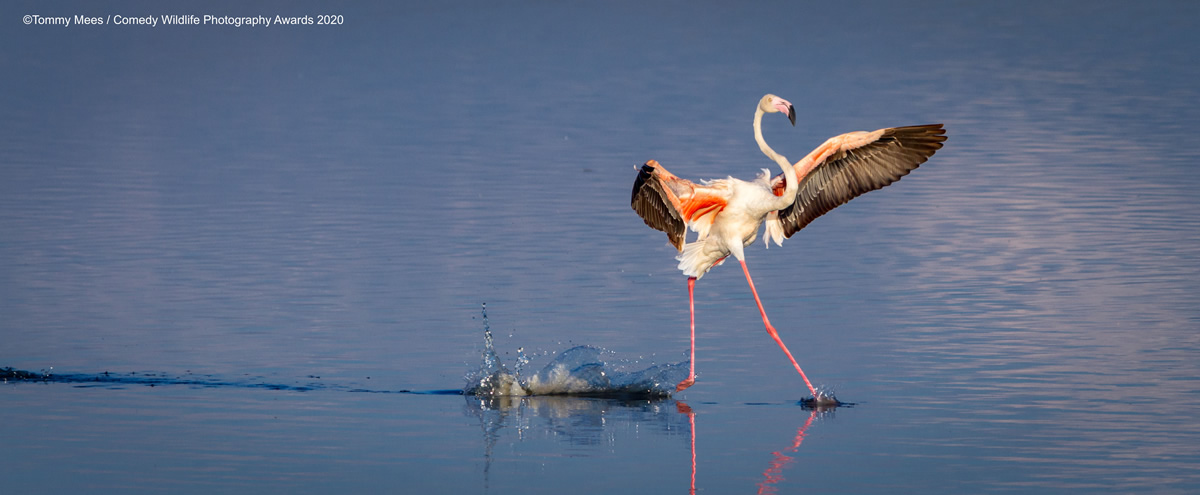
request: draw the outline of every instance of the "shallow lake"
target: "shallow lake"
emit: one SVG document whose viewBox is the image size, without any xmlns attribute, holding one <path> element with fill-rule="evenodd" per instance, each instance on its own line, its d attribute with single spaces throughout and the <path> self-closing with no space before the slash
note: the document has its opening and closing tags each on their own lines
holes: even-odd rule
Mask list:
<svg viewBox="0 0 1200 495">
<path fill-rule="evenodd" d="M 1200 163 L 1195 130 L 1200 123 L 1200 4 L 1185 2 L 854 3 L 520 2 L 385 3 L 223 2 L 167 7 L 156 2 L 5 2 L 0 8 L 0 108 L 0 365 L 56 379 L 11 380 L 1 386 L 2 493 L 560 493 L 1069 493 L 1196 493 L 1200 488 Z M 475 397 L 455 394 L 483 364 L 485 310 L 499 360 L 532 374 L 576 345 L 591 346 L 614 374 L 686 361 L 688 293 L 665 235 L 647 228 L 628 204 L 637 166 L 652 158 L 686 179 L 751 177 L 774 165 L 757 150 L 751 128 L 754 105 L 767 92 L 796 104 L 796 126 L 769 114 L 763 130 L 774 149 L 795 160 L 836 133 L 942 122 L 950 139 L 932 159 L 899 182 L 840 206 L 777 248 L 747 247 L 747 262 L 771 319 L 813 381 L 854 405 L 816 412 L 799 405 L 809 392 L 765 331 L 738 265 L 717 267 L 696 284 L 698 384 L 670 398 Z M 342 17 L 335 25 L 117 25 L 111 18 L 185 15 Z M 106 25 L 22 23 L 26 15 L 105 17 Z"/>
</svg>

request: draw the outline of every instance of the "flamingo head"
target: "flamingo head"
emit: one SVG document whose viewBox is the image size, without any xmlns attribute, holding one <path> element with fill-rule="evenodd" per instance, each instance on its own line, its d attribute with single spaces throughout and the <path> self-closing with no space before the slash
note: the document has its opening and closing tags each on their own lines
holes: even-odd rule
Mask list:
<svg viewBox="0 0 1200 495">
<path fill-rule="evenodd" d="M 793 126 L 795 125 L 795 114 L 793 105 L 787 100 L 772 94 L 766 94 L 760 101 L 759 107 L 766 113 L 773 113 L 780 112 L 786 115 Z"/>
</svg>

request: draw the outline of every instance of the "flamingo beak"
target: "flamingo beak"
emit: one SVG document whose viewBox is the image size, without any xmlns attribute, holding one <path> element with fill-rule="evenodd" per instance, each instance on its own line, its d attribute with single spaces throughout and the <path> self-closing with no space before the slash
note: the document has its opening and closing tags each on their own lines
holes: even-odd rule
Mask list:
<svg viewBox="0 0 1200 495">
<path fill-rule="evenodd" d="M 775 108 L 780 112 L 786 115 L 793 126 L 795 125 L 795 114 L 793 105 L 789 102 L 780 98 L 779 101 L 775 102 Z"/>
</svg>

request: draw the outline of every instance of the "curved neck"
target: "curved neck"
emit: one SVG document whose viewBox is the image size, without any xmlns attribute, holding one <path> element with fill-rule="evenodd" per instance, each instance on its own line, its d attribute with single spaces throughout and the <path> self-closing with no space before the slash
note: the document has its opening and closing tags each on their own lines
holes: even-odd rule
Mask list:
<svg viewBox="0 0 1200 495">
<path fill-rule="evenodd" d="M 755 138 L 762 152 L 769 158 L 776 162 L 782 170 L 786 179 L 786 184 L 784 192 L 780 198 L 782 205 L 779 209 L 785 208 L 791 205 L 795 198 L 798 188 L 798 182 L 794 173 L 792 164 L 783 156 L 773 150 L 766 142 L 763 136 L 761 126 L 762 118 L 765 112 L 760 106 L 756 111 L 753 123 Z"/>
</svg>

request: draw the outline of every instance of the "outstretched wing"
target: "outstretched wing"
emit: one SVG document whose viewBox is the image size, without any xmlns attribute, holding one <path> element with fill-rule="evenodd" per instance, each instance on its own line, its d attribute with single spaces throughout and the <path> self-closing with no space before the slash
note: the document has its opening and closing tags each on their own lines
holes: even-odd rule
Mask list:
<svg viewBox="0 0 1200 495">
<path fill-rule="evenodd" d="M 672 245 L 682 252 L 685 241 L 686 229 L 690 226 L 701 238 L 705 237 L 717 214 L 727 206 L 730 189 L 726 181 L 713 181 L 703 184 L 697 184 L 671 174 L 655 160 L 650 160 L 641 167 L 632 192 L 631 205 L 648 226 L 666 233 Z"/>
<path fill-rule="evenodd" d="M 792 205 L 774 213 L 768 222 L 781 222 L 783 236 L 790 237 L 820 216 L 860 195 L 886 186 L 898 180 L 923 163 L 939 149 L 947 138 L 942 124 L 879 129 L 873 132 L 853 132 L 831 138 L 794 166 L 800 181 L 796 200 Z M 778 175 L 773 182 L 778 195 L 782 193 L 783 177 Z"/>
</svg>

